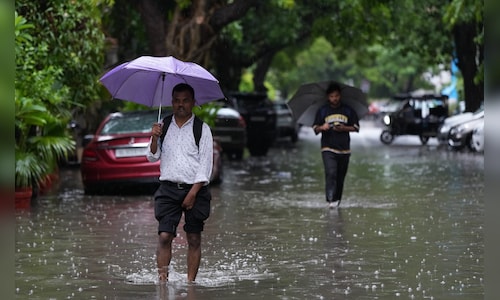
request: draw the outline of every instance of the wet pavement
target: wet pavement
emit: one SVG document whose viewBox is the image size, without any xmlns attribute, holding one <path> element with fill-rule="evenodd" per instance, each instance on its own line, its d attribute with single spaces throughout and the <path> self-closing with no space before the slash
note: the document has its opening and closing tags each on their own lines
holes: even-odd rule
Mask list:
<svg viewBox="0 0 500 300">
<path fill-rule="evenodd" d="M 484 299 L 484 258 L 484 157 L 480 154 L 448 151 L 431 140 L 427 146 L 421 146 L 418 137 L 398 137 L 391 146 L 382 145 L 377 138 L 381 129 L 369 122 L 363 122 L 361 134 L 352 134 L 353 152 L 340 209 L 328 209 L 324 200 L 322 163 L 319 151 L 319 138 L 304 128 L 296 145 L 281 140 L 265 157 L 247 157 L 238 162 L 224 160 L 224 183 L 212 188 L 212 212 L 203 234 L 201 267 L 195 285 L 186 284 L 186 240 L 182 233 L 175 239 L 169 284 L 160 285 L 156 282 L 155 253 L 157 235 L 151 195 L 110 196 L 85 196 L 83 192 L 77 168 L 61 169 L 61 182 L 49 193 L 40 197 L 30 210 L 16 212 L 16 299 L 331 299 Z"/>
</svg>

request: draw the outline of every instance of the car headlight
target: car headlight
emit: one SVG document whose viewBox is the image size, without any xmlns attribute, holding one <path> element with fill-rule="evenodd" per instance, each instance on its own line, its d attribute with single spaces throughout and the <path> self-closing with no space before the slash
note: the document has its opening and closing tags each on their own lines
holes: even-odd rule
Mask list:
<svg viewBox="0 0 500 300">
<path fill-rule="evenodd" d="M 439 131 L 442 133 L 445 133 L 450 131 L 450 126 L 448 125 L 442 125 Z"/>
<path fill-rule="evenodd" d="M 383 123 L 387 126 L 389 126 L 391 123 L 391 117 L 389 115 L 385 115 L 383 118 Z"/>
</svg>

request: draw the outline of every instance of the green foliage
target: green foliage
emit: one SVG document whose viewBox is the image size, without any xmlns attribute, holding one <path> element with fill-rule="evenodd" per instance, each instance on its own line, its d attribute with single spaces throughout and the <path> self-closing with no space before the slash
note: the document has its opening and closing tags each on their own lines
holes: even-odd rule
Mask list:
<svg viewBox="0 0 500 300">
<path fill-rule="evenodd" d="M 217 103 L 211 102 L 199 106 L 195 106 L 193 109 L 193 113 L 206 123 L 212 128 L 215 126 L 215 122 L 217 114 L 217 112 L 220 107 Z"/>
<path fill-rule="evenodd" d="M 39 184 L 43 180 L 45 176 L 53 171 L 59 159 L 67 155 L 69 152 L 74 150 L 75 143 L 66 131 L 66 122 L 53 115 L 47 110 L 45 106 L 35 99 L 18 96 L 15 100 L 15 124 L 16 134 L 15 157 L 15 181 L 16 187 L 25 187 Z"/>
<path fill-rule="evenodd" d="M 104 55 L 103 49 L 104 43 L 104 37 L 100 28 L 100 9 L 96 4 L 102 5 L 100 1 L 85 0 L 68 2 L 59 0 L 43 1 L 34 1 L 20 0 L 15 2 L 17 14 L 24 17 L 31 25 L 30 31 L 31 39 L 28 43 L 21 43 L 25 48 L 22 56 L 17 56 L 18 66 L 24 69 L 26 76 L 31 71 L 41 71 L 48 68 L 53 68 L 53 72 L 57 75 L 56 85 L 68 88 L 66 97 L 60 105 L 66 109 L 72 109 L 76 106 L 84 106 L 96 100 L 100 86 L 97 80 L 97 76 L 101 71 Z M 22 34 L 15 38 L 24 38 Z"/>
<path fill-rule="evenodd" d="M 12 119 L 14 108 L 14 104 L 12 100 L 14 96 L 13 85 L 15 74 L 15 66 L 14 62 L 15 56 L 15 49 L 14 44 L 15 40 L 14 29 L 15 17 L 13 13 L 13 1 L 0 1 L 0 39 L 2 46 L 0 50 L 0 135 L 2 138 L 2 142 L 0 146 L 0 191 L 5 195 L 7 191 L 11 191 L 14 185 L 14 165 L 12 162 L 14 158 L 14 126 Z"/>
<path fill-rule="evenodd" d="M 452 59 L 454 42 L 451 27 L 448 23 L 468 20 L 476 22 L 481 25 L 483 7 L 481 0 L 452 0 L 448 6 L 437 0 L 398 0 L 380 1 L 366 0 L 344 1 L 323 0 L 313 2 L 297 1 L 300 8 L 300 15 L 302 20 L 313 20 L 304 23 L 302 29 L 306 29 L 309 23 L 311 32 L 310 39 L 279 52 L 275 57 L 267 79 L 280 89 L 285 97 L 290 96 L 301 83 L 314 81 L 320 79 L 336 79 L 359 86 L 365 80 L 370 83 L 370 97 L 386 97 L 396 92 L 430 87 L 422 78 L 423 73 L 443 65 L 448 68 Z M 483 38 L 483 31 L 477 37 L 477 43 L 481 45 Z M 482 63 L 477 74 L 482 75 Z M 475 83 L 482 82 L 478 75 Z M 320 41 L 323 37 L 328 44 Z"/>
<path fill-rule="evenodd" d="M 247 70 L 243 72 L 239 86 L 239 91 L 242 92 L 250 92 L 254 91 L 253 76 L 252 72 L 251 72 L 248 70 Z"/>
<path fill-rule="evenodd" d="M 59 159 L 65 156 L 74 149 L 75 145 L 67 130 L 66 125 L 71 117 L 71 111 L 65 107 L 65 101 L 68 97 L 70 89 L 62 84 L 63 71 L 61 67 L 50 65 L 43 66 L 44 58 L 49 56 L 49 49 L 46 43 L 35 44 L 35 39 L 31 33 L 35 28 L 32 24 L 28 23 L 25 18 L 16 13 L 15 17 L 16 63 L 15 97 L 15 187 L 25 187 L 39 184 L 56 166 Z"/>
<path fill-rule="evenodd" d="M 396 93 L 410 90 L 414 88 L 425 88 L 429 87 L 420 75 L 429 68 L 417 54 L 411 52 L 403 54 L 400 46 L 387 48 L 379 44 L 368 47 L 362 52 L 367 54 L 360 57 L 359 53 L 353 52 L 343 55 L 338 55 L 339 51 L 326 40 L 320 37 L 313 42 L 310 47 L 298 53 L 293 53 L 292 57 L 288 56 L 286 52 L 282 52 L 276 57 L 268 76 L 268 80 L 282 92 L 285 98 L 289 98 L 301 84 L 311 82 L 329 80 L 335 80 L 360 87 L 364 80 L 370 81 L 370 91 L 369 96 L 374 98 L 389 97 Z"/>
</svg>

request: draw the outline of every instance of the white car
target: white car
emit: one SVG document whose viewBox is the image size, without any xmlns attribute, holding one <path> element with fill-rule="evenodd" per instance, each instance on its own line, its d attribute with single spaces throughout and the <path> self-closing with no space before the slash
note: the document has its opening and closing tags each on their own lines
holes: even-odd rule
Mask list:
<svg viewBox="0 0 500 300">
<path fill-rule="evenodd" d="M 479 152 L 484 152 L 484 119 L 482 119 L 482 120 L 473 131 L 471 145 L 474 151 Z"/>
<path fill-rule="evenodd" d="M 437 137 L 440 144 L 447 144 L 448 142 L 450 130 L 455 126 L 468 121 L 471 120 L 484 117 L 484 108 L 482 107 L 473 113 L 471 112 L 467 112 L 451 116 L 445 119 L 443 123 L 439 128 Z"/>
<path fill-rule="evenodd" d="M 480 124 L 484 124 L 484 116 L 481 118 L 473 119 L 463 123 L 458 124 L 451 128 L 449 134 L 448 143 L 451 148 L 455 150 L 460 150 L 466 146 L 473 151 L 474 149 L 472 145 L 472 133 Z"/>
</svg>

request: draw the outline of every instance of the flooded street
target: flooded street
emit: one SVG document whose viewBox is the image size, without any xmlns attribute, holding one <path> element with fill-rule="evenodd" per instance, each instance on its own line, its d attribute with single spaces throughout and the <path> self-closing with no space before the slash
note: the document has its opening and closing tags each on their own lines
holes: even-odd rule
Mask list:
<svg viewBox="0 0 500 300">
<path fill-rule="evenodd" d="M 212 212 L 202 235 L 202 260 L 196 285 L 186 284 L 186 241 L 183 232 L 175 239 L 169 284 L 157 285 L 155 253 L 157 236 L 151 195 L 109 196 L 84 196 L 78 168 L 61 169 L 61 183 L 50 193 L 39 198 L 36 207 L 16 213 L 16 299 L 362 299 L 483 299 L 484 293 L 484 176 L 484 158 L 482 154 L 449 151 L 441 147 L 432 138 L 428 146 L 421 146 L 418 137 L 398 137 L 390 147 L 379 143 L 380 129 L 366 121 L 361 124 L 361 134 L 351 134 L 353 151 L 340 209 L 328 209 L 324 199 L 323 170 L 319 148 L 319 136 L 314 136 L 311 129 L 302 128 L 298 144 L 281 141 L 264 157 L 248 157 L 239 162 L 224 160 L 224 180 L 221 185 L 212 187 Z"/>
</svg>

